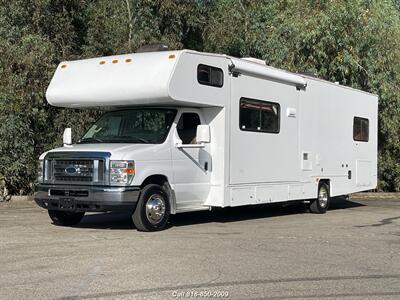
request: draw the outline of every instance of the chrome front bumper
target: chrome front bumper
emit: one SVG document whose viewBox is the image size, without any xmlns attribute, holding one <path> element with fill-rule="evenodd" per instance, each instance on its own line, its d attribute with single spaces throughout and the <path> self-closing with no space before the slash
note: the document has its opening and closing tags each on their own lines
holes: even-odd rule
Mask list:
<svg viewBox="0 0 400 300">
<path fill-rule="evenodd" d="M 34 198 L 37 204 L 45 209 L 56 210 L 81 211 L 109 211 L 133 209 L 136 205 L 140 192 L 140 187 L 112 187 L 59 185 L 47 185 L 43 184 L 39 186 L 38 190 L 35 194 Z"/>
</svg>

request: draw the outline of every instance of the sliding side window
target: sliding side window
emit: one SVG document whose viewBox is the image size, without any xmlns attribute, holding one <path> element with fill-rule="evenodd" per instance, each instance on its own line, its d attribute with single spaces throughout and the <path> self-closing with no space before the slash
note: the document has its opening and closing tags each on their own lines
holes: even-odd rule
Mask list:
<svg viewBox="0 0 400 300">
<path fill-rule="evenodd" d="M 365 118 L 358 117 L 354 117 L 353 122 L 353 140 L 356 141 L 368 142 L 369 140 L 369 120 Z"/>
<path fill-rule="evenodd" d="M 279 133 L 280 129 L 280 106 L 278 103 L 272 102 L 249 99 L 245 98 L 240 98 L 240 114 L 239 119 L 240 125 L 240 129 L 244 131 L 252 131 L 270 133 Z"/>
<path fill-rule="evenodd" d="M 207 85 L 215 87 L 219 87 L 219 88 L 223 86 L 223 73 L 222 69 L 206 65 L 200 64 L 197 69 L 197 79 L 199 83 L 203 85 Z"/>
</svg>

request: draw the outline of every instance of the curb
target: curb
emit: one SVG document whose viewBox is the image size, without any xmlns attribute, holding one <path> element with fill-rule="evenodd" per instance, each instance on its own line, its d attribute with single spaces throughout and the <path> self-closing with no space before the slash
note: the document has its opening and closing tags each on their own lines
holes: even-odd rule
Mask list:
<svg viewBox="0 0 400 300">
<path fill-rule="evenodd" d="M 382 200 L 400 200 L 400 193 L 392 193 L 374 192 L 367 192 L 363 193 L 355 193 L 350 195 L 350 199 L 364 199 L 369 200 L 367 199 Z"/>
</svg>

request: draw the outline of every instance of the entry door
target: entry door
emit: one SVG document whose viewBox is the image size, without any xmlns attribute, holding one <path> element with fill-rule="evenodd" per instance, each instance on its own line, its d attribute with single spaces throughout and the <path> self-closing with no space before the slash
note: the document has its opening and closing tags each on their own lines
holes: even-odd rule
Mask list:
<svg viewBox="0 0 400 300">
<path fill-rule="evenodd" d="M 174 178 L 174 186 L 176 197 L 177 206 L 178 210 L 203 205 L 208 195 L 210 187 L 209 188 L 211 165 L 211 160 L 209 144 L 198 145 L 196 141 L 196 136 L 197 126 L 203 123 L 200 113 L 194 111 L 182 112 L 175 125 L 172 149 L 172 158 Z M 176 145 L 178 141 L 181 141 L 182 147 Z"/>
<path fill-rule="evenodd" d="M 230 184 L 267 183 L 283 183 L 299 181 L 300 173 L 300 157 L 298 147 L 298 116 L 299 112 L 298 105 L 298 92 L 295 87 L 247 76 L 232 77 L 231 103 L 230 160 Z"/>
</svg>

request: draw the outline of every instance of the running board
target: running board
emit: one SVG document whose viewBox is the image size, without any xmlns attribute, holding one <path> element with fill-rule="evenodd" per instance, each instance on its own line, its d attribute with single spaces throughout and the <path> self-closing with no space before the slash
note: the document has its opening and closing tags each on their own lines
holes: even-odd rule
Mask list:
<svg viewBox="0 0 400 300">
<path fill-rule="evenodd" d="M 187 212 L 200 211 L 211 210 L 211 207 L 209 206 L 197 206 L 195 207 L 188 207 L 178 208 L 176 209 L 176 213 L 183 213 Z"/>
</svg>

